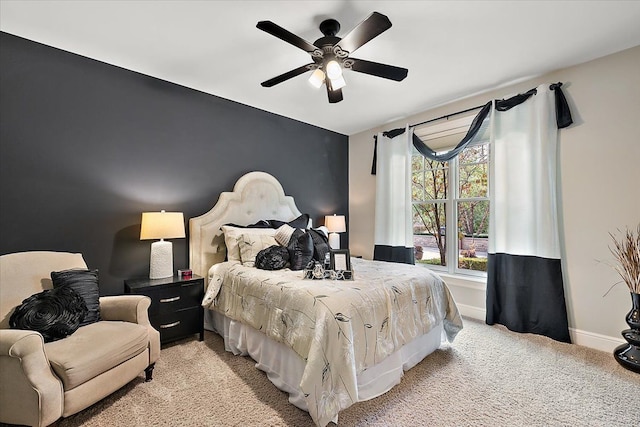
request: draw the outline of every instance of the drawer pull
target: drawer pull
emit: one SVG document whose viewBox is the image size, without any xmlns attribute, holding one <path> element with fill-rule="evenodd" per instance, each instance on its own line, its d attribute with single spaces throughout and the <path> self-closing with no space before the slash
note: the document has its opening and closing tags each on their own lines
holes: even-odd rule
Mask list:
<svg viewBox="0 0 640 427">
<path fill-rule="evenodd" d="M 180 323 L 180 321 L 177 321 L 175 322 L 163 325 L 160 325 L 161 330 L 162 329 L 171 328 L 179 325 Z"/>
<path fill-rule="evenodd" d="M 181 297 L 179 296 L 175 296 L 177 297 L 168 298 L 164 299 L 160 299 L 160 302 L 163 303 L 167 303 L 176 301 L 180 300 Z"/>
</svg>

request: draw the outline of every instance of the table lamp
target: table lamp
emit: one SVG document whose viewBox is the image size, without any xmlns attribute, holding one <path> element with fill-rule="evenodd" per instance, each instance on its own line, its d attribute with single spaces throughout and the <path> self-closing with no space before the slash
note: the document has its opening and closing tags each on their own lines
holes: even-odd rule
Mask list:
<svg viewBox="0 0 640 427">
<path fill-rule="evenodd" d="M 340 237 L 338 233 L 346 231 L 345 216 L 343 215 L 335 215 L 330 216 L 325 216 L 325 225 L 330 233 L 329 236 L 329 246 L 333 249 L 340 249 Z"/>
<path fill-rule="evenodd" d="M 142 213 L 140 240 L 157 239 L 161 240 L 151 243 L 150 268 L 149 279 L 155 279 L 164 278 L 173 276 L 173 264 L 172 243 L 163 239 L 181 238 L 185 237 L 184 217 L 182 212 L 166 212 L 163 210 L 160 212 L 146 212 Z"/>
</svg>

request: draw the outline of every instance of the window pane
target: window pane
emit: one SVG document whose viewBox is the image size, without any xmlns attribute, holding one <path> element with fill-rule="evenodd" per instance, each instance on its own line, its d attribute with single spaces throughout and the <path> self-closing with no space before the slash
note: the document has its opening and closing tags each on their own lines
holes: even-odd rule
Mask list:
<svg viewBox="0 0 640 427">
<path fill-rule="evenodd" d="M 488 173 L 488 163 L 479 163 L 470 165 L 460 166 L 459 173 L 459 198 L 488 197 Z"/>
<path fill-rule="evenodd" d="M 447 163 L 438 162 L 427 159 L 421 155 L 412 156 L 412 200 L 416 201 L 439 200 L 446 199 L 448 194 L 448 174 Z"/>
<path fill-rule="evenodd" d="M 484 144 L 471 147 L 464 150 L 459 157 L 459 198 L 488 197 L 488 144 Z"/>
<path fill-rule="evenodd" d="M 488 162 L 489 154 L 489 144 L 483 144 L 481 145 L 477 145 L 464 149 L 459 155 L 459 161 L 460 165 L 471 163 L 484 163 Z"/>
<path fill-rule="evenodd" d="M 413 229 L 416 258 L 416 262 L 435 265 L 446 265 L 446 245 L 445 241 L 446 225 L 446 203 L 417 203 L 413 205 Z"/>
<path fill-rule="evenodd" d="M 448 171 L 444 169 L 432 169 L 424 171 L 424 182 L 425 200 L 432 200 L 447 199 L 448 189 L 447 185 L 448 181 Z"/>
<path fill-rule="evenodd" d="M 423 170 L 418 172 L 412 172 L 412 201 L 416 202 L 417 201 L 424 201 L 426 196 L 425 197 L 424 184 L 424 174 Z"/>
<path fill-rule="evenodd" d="M 413 155 L 412 158 L 412 163 L 411 168 L 412 166 L 412 171 L 415 172 L 420 171 L 424 169 L 424 157 L 421 155 Z"/>
<path fill-rule="evenodd" d="M 489 212 L 489 200 L 481 200 L 483 201 L 462 202 L 458 202 L 458 268 L 481 271 L 486 271 L 488 236 Z"/>
</svg>

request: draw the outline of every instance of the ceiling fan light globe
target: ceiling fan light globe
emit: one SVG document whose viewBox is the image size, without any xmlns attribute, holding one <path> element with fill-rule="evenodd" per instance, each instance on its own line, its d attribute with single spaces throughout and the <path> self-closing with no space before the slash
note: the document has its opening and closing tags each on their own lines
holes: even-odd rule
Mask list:
<svg viewBox="0 0 640 427">
<path fill-rule="evenodd" d="M 340 65 L 337 61 L 333 60 L 330 60 L 326 65 L 326 71 L 327 77 L 328 77 L 332 80 L 336 79 L 342 76 L 342 69 Z"/>
<path fill-rule="evenodd" d="M 340 89 L 346 86 L 346 82 L 343 76 L 341 74 L 339 77 L 331 79 L 331 85 L 334 91 L 335 90 Z"/>
<path fill-rule="evenodd" d="M 313 72 L 308 80 L 310 84 L 316 88 L 320 88 L 324 82 L 325 76 L 324 72 L 320 69 L 318 68 Z"/>
</svg>

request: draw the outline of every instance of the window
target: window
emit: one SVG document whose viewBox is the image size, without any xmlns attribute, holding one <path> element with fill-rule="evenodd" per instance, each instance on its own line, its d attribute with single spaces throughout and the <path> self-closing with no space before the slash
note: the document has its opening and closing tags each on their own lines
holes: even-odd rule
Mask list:
<svg viewBox="0 0 640 427">
<path fill-rule="evenodd" d="M 486 271 L 489 221 L 489 144 L 485 132 L 481 131 L 472 144 L 463 151 L 455 158 L 447 162 L 438 162 L 422 156 L 415 148 L 412 157 L 412 184 L 413 230 L 416 260 L 416 264 L 426 264 L 435 269 L 453 273 L 484 275 Z M 453 147 L 460 141 L 466 132 L 473 117 L 414 130 L 414 132 L 433 149 L 437 151 Z"/>
</svg>

